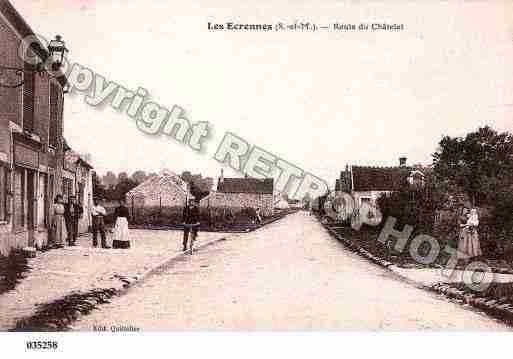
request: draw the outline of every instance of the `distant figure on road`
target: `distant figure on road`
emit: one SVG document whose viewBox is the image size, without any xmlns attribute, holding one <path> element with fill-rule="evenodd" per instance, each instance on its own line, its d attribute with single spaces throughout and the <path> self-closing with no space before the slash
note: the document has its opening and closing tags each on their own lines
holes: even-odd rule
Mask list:
<svg viewBox="0 0 513 359">
<path fill-rule="evenodd" d="M 64 217 L 65 209 L 63 202 L 63 196 L 59 194 L 55 196 L 53 208 L 54 215 L 52 220 L 52 224 L 51 233 L 52 243 L 54 247 L 60 248 L 64 247 L 64 244 L 67 237 L 67 231 Z"/>
<path fill-rule="evenodd" d="M 68 235 L 68 240 L 69 246 L 75 246 L 78 234 L 78 223 L 83 214 L 83 209 L 81 205 L 76 202 L 76 196 L 71 195 L 68 202 L 65 206 L 65 212 L 64 216 L 65 218 Z"/>
<path fill-rule="evenodd" d="M 98 242 L 97 238 L 98 232 L 100 232 L 101 240 L 101 247 L 106 249 L 111 248 L 107 246 L 105 230 L 105 225 L 104 218 L 107 214 L 105 209 L 100 203 L 99 199 L 95 198 L 93 201 L 94 206 L 93 206 L 91 211 L 92 219 L 93 241 L 93 247 L 98 247 Z"/>
<path fill-rule="evenodd" d="M 183 237 L 183 251 L 185 252 L 187 249 L 189 234 L 192 230 L 192 236 L 191 241 L 195 240 L 198 234 L 199 226 L 200 223 L 199 218 L 199 208 L 194 200 L 190 199 L 185 207 L 184 206 L 183 215 L 184 230 Z"/>
<path fill-rule="evenodd" d="M 114 237 L 112 246 L 116 249 L 126 249 L 130 248 L 130 237 L 128 225 L 129 211 L 125 204 L 125 200 L 120 198 L 119 202 L 119 206 L 115 210 L 116 222 L 114 230 Z"/>
<path fill-rule="evenodd" d="M 256 222 L 257 224 L 261 224 L 262 223 L 261 212 L 260 208 L 257 208 L 256 211 Z"/>
</svg>

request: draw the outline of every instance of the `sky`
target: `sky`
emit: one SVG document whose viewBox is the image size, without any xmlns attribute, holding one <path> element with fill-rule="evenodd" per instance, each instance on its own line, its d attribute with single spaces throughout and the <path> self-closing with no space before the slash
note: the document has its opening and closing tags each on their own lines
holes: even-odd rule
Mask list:
<svg viewBox="0 0 513 359">
<path fill-rule="evenodd" d="M 487 124 L 500 131 L 511 130 L 513 111 L 513 1 L 396 1 L 378 2 L 356 1 L 222 1 L 194 0 L 186 2 L 155 0 L 10 0 L 36 32 L 50 38 L 61 33 L 70 51 L 69 58 L 130 89 L 146 88 L 153 100 L 169 108 L 176 104 L 185 109 L 191 122 L 209 121 L 214 135 L 206 143 L 207 153 L 199 154 L 169 138 L 144 135 L 129 117 L 110 108 L 97 109 L 85 104 L 83 93 L 69 94 L 65 100 L 65 138 L 76 151 L 91 154 L 93 164 L 99 173 L 142 170 L 151 172 L 167 168 L 179 173 L 185 170 L 217 178 L 221 165 L 212 158 L 225 132 L 229 131 L 325 180 L 331 186 L 346 164 L 394 166 L 402 155 L 408 157 L 408 163 L 430 164 L 438 143 L 443 135 L 460 136 Z M 229 21 L 244 23 L 291 23 L 296 20 L 325 24 L 342 23 L 381 22 L 405 24 L 401 32 L 236 32 L 207 30 L 207 23 L 225 23 Z M 225 169 L 227 176 L 241 175 Z"/>
</svg>

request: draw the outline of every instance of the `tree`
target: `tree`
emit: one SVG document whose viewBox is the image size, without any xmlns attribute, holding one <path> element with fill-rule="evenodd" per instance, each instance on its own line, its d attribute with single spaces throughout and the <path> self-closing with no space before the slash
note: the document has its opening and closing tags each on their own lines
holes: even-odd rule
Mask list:
<svg viewBox="0 0 513 359">
<path fill-rule="evenodd" d="M 189 184 L 192 183 L 192 175 L 190 171 L 183 171 L 180 177 L 182 178 L 182 180 Z"/>
<path fill-rule="evenodd" d="M 118 175 L 118 183 L 128 179 L 129 177 L 127 173 L 128 172 L 120 172 Z"/>
<path fill-rule="evenodd" d="M 147 178 L 146 172 L 141 170 L 135 171 L 132 175 L 131 179 L 136 182 L 140 184 L 140 183 L 144 182 Z"/>
<path fill-rule="evenodd" d="M 125 197 L 126 193 L 134 188 L 139 184 L 134 181 L 131 179 L 128 178 L 121 180 L 116 186 L 113 192 L 112 197 L 111 199 L 116 200 L 122 199 Z"/>
<path fill-rule="evenodd" d="M 103 176 L 102 180 L 103 184 L 106 188 L 111 188 L 115 187 L 118 182 L 116 175 L 111 171 L 109 171 Z"/>
<path fill-rule="evenodd" d="M 445 136 L 440 142 L 438 151 L 433 154 L 435 175 L 439 181 L 448 181 L 453 185 L 461 187 L 469 196 L 476 205 L 480 205 L 490 201 L 490 195 L 493 190 L 490 185 L 500 178 L 502 182 L 513 183 L 513 134 L 506 132 L 500 133 L 487 126 L 467 134 L 465 138 Z"/>
</svg>

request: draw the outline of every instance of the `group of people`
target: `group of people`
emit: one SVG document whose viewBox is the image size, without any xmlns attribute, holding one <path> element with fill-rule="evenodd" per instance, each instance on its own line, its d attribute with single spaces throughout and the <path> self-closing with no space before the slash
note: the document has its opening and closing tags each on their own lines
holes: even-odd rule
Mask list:
<svg viewBox="0 0 513 359">
<path fill-rule="evenodd" d="M 75 196 L 70 196 L 68 203 L 64 203 L 63 196 L 59 194 L 55 197 L 53 209 L 54 213 L 51 230 L 51 241 L 54 247 L 60 248 L 64 247 L 66 243 L 70 246 L 75 246 L 78 234 L 78 224 L 84 213 L 83 207 L 77 202 Z M 119 206 L 115 209 L 114 216 L 116 220 L 113 232 L 112 248 L 117 249 L 126 249 L 130 248 L 130 232 L 128 226 L 129 212 L 124 199 L 119 201 Z M 99 233 L 101 241 L 100 246 L 105 249 L 111 249 L 107 242 L 105 219 L 107 215 L 107 211 L 102 205 L 100 199 L 95 198 L 91 209 L 92 225 L 92 242 L 93 247 L 98 247 L 98 235 Z M 200 222 L 200 215 L 197 203 L 193 200 L 189 200 L 183 211 L 184 236 L 183 237 L 183 250 L 186 251 L 189 244 L 193 242 L 198 234 Z"/>
<path fill-rule="evenodd" d="M 62 195 L 58 194 L 54 200 L 54 216 L 52 226 L 52 234 L 53 242 L 56 247 L 64 247 L 66 241 L 69 246 L 75 246 L 78 234 L 78 223 L 83 214 L 83 207 L 76 202 L 76 196 L 69 196 L 69 201 L 65 203 Z"/>
<path fill-rule="evenodd" d="M 67 203 L 65 203 L 62 195 L 58 194 L 54 200 L 53 210 L 54 214 L 51 229 L 50 240 L 54 247 L 61 248 L 67 244 L 69 246 L 75 246 L 77 242 L 79 222 L 84 214 L 84 209 L 77 201 L 76 197 L 72 195 Z M 129 211 L 125 204 L 125 200 L 120 200 L 119 205 L 115 210 L 116 223 L 113 232 L 112 248 L 118 248 L 123 249 L 130 248 L 130 235 L 128 225 Z M 98 234 L 100 234 L 101 240 L 101 247 L 107 249 L 111 248 L 107 243 L 105 221 L 107 214 L 105 208 L 101 205 L 100 200 L 95 198 L 93 202 L 94 205 L 91 209 L 93 240 L 93 247 L 98 247 Z"/>
</svg>

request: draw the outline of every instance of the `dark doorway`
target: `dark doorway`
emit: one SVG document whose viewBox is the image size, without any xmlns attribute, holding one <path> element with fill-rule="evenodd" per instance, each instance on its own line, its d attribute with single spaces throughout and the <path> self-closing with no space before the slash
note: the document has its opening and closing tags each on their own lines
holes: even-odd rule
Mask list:
<svg viewBox="0 0 513 359">
<path fill-rule="evenodd" d="M 34 181 L 35 179 L 34 172 L 30 170 L 27 170 L 27 228 L 31 233 L 35 228 L 35 210 L 34 212 L 36 199 L 35 192 L 35 185 Z M 34 239 L 33 235 L 29 235 L 29 246 L 33 246 Z"/>
</svg>

